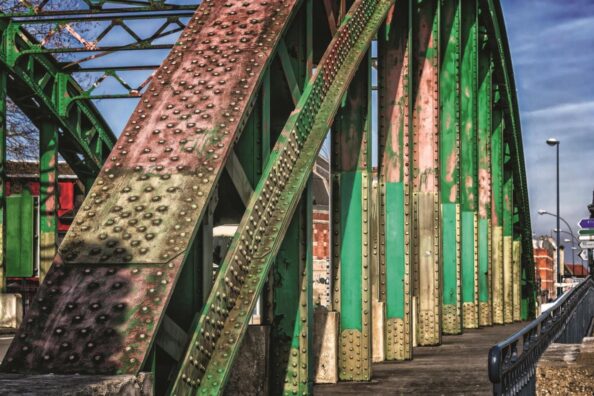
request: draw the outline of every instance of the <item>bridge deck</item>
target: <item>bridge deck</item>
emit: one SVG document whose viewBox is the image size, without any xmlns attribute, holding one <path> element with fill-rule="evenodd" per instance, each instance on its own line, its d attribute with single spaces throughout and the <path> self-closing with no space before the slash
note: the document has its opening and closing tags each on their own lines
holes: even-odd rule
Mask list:
<svg viewBox="0 0 594 396">
<path fill-rule="evenodd" d="M 488 395 L 492 394 L 491 386 L 487 376 L 487 354 L 490 347 L 522 328 L 527 323 L 515 323 L 507 326 L 496 326 L 474 330 L 466 330 L 463 336 L 443 336 L 443 345 L 434 347 L 415 347 L 414 352 L 414 360 L 405 362 L 386 362 L 374 364 L 373 369 L 373 381 L 365 383 L 342 383 L 330 385 L 315 385 L 315 395 L 385 395 L 404 394 L 427 395 L 454 395 L 458 394 L 471 395 Z"/>
</svg>

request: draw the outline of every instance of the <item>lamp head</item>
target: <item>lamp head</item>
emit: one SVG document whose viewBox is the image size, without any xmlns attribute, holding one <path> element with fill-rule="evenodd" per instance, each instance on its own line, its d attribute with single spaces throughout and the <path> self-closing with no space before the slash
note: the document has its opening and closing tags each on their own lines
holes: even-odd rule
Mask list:
<svg viewBox="0 0 594 396">
<path fill-rule="evenodd" d="M 539 215 L 543 215 L 547 213 L 547 211 L 543 209 L 539 209 L 538 212 Z"/>
<path fill-rule="evenodd" d="M 555 138 L 550 138 L 546 140 L 546 143 L 550 146 L 555 146 L 559 144 L 560 142 Z"/>
</svg>

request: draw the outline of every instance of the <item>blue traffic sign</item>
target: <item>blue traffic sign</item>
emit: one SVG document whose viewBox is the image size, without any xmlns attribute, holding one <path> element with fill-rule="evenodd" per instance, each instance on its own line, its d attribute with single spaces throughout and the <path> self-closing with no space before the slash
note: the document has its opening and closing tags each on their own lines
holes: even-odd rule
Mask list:
<svg viewBox="0 0 594 396">
<path fill-rule="evenodd" d="M 586 219 L 581 219 L 579 223 L 578 223 L 581 228 L 594 228 L 594 218 L 584 218 Z"/>
</svg>

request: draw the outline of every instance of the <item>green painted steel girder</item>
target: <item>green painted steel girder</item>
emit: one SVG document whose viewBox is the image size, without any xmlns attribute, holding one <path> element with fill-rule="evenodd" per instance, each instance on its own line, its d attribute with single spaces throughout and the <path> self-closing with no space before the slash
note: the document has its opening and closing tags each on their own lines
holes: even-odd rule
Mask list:
<svg viewBox="0 0 594 396">
<path fill-rule="evenodd" d="M 369 272 L 370 268 L 371 245 L 369 237 L 369 208 L 371 184 L 370 172 L 371 168 L 371 80 L 370 55 L 362 62 L 335 118 L 332 133 L 332 160 L 333 256 L 335 282 L 334 299 L 341 302 L 334 307 L 340 314 L 339 369 L 339 379 L 353 381 L 369 380 L 371 376 L 371 288 Z"/>
<path fill-rule="evenodd" d="M 379 119 L 378 138 L 379 148 L 378 152 L 379 268 L 380 298 L 384 302 L 386 319 L 384 332 L 385 354 L 387 360 L 402 360 L 412 358 L 412 309 L 411 254 L 410 256 L 411 230 L 410 190 L 411 176 L 408 166 L 412 155 L 410 140 L 411 133 L 410 128 L 411 85 L 412 73 L 409 66 L 411 53 L 410 44 L 412 40 L 410 32 L 410 1 L 401 1 L 388 20 L 378 39 L 378 107 Z"/>
<path fill-rule="evenodd" d="M 465 328 L 478 328 L 478 257 L 477 253 L 478 243 L 477 227 L 478 191 L 477 153 L 478 135 L 477 131 L 478 123 L 478 26 L 478 0 L 468 0 L 461 3 L 462 11 L 461 15 L 462 25 L 461 100 L 460 162 L 461 212 L 461 246 L 463 323 Z"/>
<path fill-rule="evenodd" d="M 440 120 L 441 124 L 440 135 L 440 193 L 442 209 L 441 216 L 442 241 L 443 294 L 442 292 L 443 316 L 442 320 L 444 334 L 460 334 L 462 330 L 461 301 L 460 224 L 460 92 L 461 25 L 461 9 L 460 0 L 455 1 L 441 1 L 441 59 L 440 82 Z"/>
<path fill-rule="evenodd" d="M 92 103 L 86 100 L 75 100 L 71 99 L 81 95 L 83 91 L 72 76 L 62 71 L 57 61 L 50 56 L 37 54 L 22 55 L 18 53 L 37 45 L 32 36 L 18 26 L 5 19 L 0 19 L 0 36 L 2 40 L 0 50 L 0 67 L 8 73 L 10 81 L 7 93 L 38 128 L 49 122 L 60 130 L 60 153 L 84 183 L 92 182 L 109 154 L 116 139 L 105 121 Z"/>
<path fill-rule="evenodd" d="M 6 280 L 5 256 L 6 252 L 6 205 L 5 192 L 6 170 L 6 152 L 7 100 L 7 80 L 8 76 L 5 70 L 0 67 L 0 293 L 5 292 Z"/>
<path fill-rule="evenodd" d="M 516 185 L 514 190 L 518 195 L 519 208 L 523 214 L 530 214 L 528 190 L 527 185 L 519 111 L 515 87 L 515 82 L 506 30 L 504 23 L 503 12 L 500 2 L 496 0 L 481 0 L 482 16 L 483 23 L 490 38 L 489 45 L 492 49 L 495 68 L 494 72 L 503 84 L 503 90 L 502 95 L 508 104 L 514 152 L 514 181 Z M 521 252 L 523 267 L 526 271 L 526 286 L 522 293 L 530 294 L 529 315 L 531 318 L 536 314 L 535 309 L 536 290 L 535 283 L 534 262 L 532 242 L 532 233 L 530 217 L 526 215 L 521 220 L 522 238 L 521 236 L 522 246 Z"/>
<path fill-rule="evenodd" d="M 491 55 L 485 47 L 486 37 L 481 34 L 479 53 L 478 132 L 478 263 L 479 273 L 478 277 L 479 287 L 479 325 L 484 326 L 492 324 L 492 301 L 491 297 L 492 251 L 491 237 L 492 233 L 491 212 L 491 139 L 493 124 L 493 88 Z"/>
</svg>

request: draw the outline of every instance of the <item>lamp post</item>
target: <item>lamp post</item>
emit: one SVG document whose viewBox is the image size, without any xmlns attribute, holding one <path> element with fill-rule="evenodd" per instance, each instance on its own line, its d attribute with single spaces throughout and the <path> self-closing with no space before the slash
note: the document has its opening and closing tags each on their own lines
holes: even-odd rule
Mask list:
<svg viewBox="0 0 594 396">
<path fill-rule="evenodd" d="M 560 141 L 554 138 L 550 138 L 545 142 L 550 146 L 556 146 L 556 200 L 557 234 L 556 238 L 557 250 L 557 281 L 559 285 L 561 282 L 560 253 L 560 197 L 559 174 L 559 153 Z M 557 289 L 557 298 L 559 298 L 562 292 L 562 288 L 559 286 Z"/>
<path fill-rule="evenodd" d="M 564 222 L 564 223 L 567 227 L 569 231 L 567 233 L 571 235 L 573 239 L 577 241 L 578 245 L 579 244 L 579 240 L 578 239 L 573 232 L 573 230 L 571 226 L 564 218 L 560 216 L 560 220 Z M 548 211 L 544 209 L 540 209 L 536 212 L 540 215 L 548 215 L 552 216 L 556 218 L 557 217 L 555 214 Z M 566 231 L 561 230 L 561 232 L 566 232 Z"/>
</svg>

